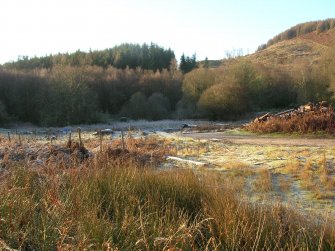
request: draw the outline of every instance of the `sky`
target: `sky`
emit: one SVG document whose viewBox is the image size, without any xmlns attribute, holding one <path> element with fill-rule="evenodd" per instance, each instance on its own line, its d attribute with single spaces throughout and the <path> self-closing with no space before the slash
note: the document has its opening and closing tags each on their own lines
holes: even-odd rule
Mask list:
<svg viewBox="0 0 335 251">
<path fill-rule="evenodd" d="M 172 48 L 178 60 L 182 53 L 190 56 L 196 52 L 197 60 L 207 59 L 222 59 L 230 53 L 243 52 L 244 54 L 254 52 L 260 44 L 264 43 L 277 34 L 299 23 L 335 17 L 335 0 L 28 0 L 0 0 L 0 64 L 15 60 L 20 56 L 42 56 L 60 53 L 73 52 L 77 50 L 86 51 L 110 48 L 123 43 L 149 43 L 153 42 L 165 48 Z"/>
</svg>

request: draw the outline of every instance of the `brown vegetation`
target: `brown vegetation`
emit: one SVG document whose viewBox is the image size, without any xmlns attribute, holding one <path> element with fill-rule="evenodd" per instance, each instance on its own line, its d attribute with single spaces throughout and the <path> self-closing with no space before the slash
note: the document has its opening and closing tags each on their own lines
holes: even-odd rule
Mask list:
<svg viewBox="0 0 335 251">
<path fill-rule="evenodd" d="M 258 192 L 268 192 L 272 190 L 272 178 L 271 180 L 272 175 L 270 171 L 268 169 L 264 169 L 259 171 L 256 177 L 256 180 L 253 182 L 254 190 Z"/>
<path fill-rule="evenodd" d="M 284 113 L 280 113 L 276 117 L 275 115 L 267 114 L 256 119 L 244 127 L 252 132 L 265 133 L 271 133 L 278 132 L 291 133 L 295 132 L 302 133 L 314 133 L 318 132 L 335 133 L 335 118 L 334 111 L 332 107 L 321 107 L 316 109 L 304 111 L 292 109 Z"/>
<path fill-rule="evenodd" d="M 108 154 L 99 154 L 95 159 L 89 160 L 80 168 L 74 166 L 65 170 L 51 163 L 42 169 L 32 169 L 29 165 L 12 167 L 6 180 L 2 182 L 0 189 L 0 209 L 1 221 L 0 228 L 1 238 L 11 247 L 21 249 L 113 249 L 132 250 L 136 249 L 155 250 L 181 249 L 190 250 L 209 249 L 213 250 L 232 249 L 246 250 L 269 249 L 274 250 L 307 248 L 312 249 L 334 249 L 334 225 L 321 218 L 317 220 L 311 214 L 308 219 L 292 209 L 278 205 L 252 204 L 224 179 L 218 179 L 216 175 L 197 175 L 190 171 L 184 170 L 168 171 L 142 168 L 142 164 L 126 159 L 122 161 L 109 161 Z"/>
<path fill-rule="evenodd" d="M 140 163 L 143 167 L 145 164 L 156 165 L 164 159 L 169 154 L 170 149 L 164 146 L 164 141 L 143 138 L 135 139 L 128 135 L 122 144 L 122 139 L 116 139 L 112 141 L 104 142 L 93 141 L 84 143 L 79 141 L 70 140 L 64 144 L 41 143 L 30 139 L 24 139 L 19 144 L 17 139 L 10 142 L 4 138 L 0 138 L 0 145 L 2 150 L 0 152 L 0 168 L 8 169 L 14 163 L 20 163 L 27 164 L 34 167 L 43 167 L 55 164 L 59 168 L 70 168 L 74 166 L 84 165 L 88 160 L 92 160 L 97 155 L 103 155 L 107 156 L 109 160 L 126 161 L 124 160 Z"/>
<path fill-rule="evenodd" d="M 243 163 L 230 164 L 231 171 L 226 174 L 214 173 L 210 171 L 201 172 L 176 168 L 165 170 L 160 165 L 167 155 L 175 154 L 171 146 L 176 142 L 169 142 L 152 137 L 134 138 L 129 133 L 125 138 L 125 143 L 120 139 L 107 140 L 85 139 L 77 144 L 74 140 L 63 144 L 56 144 L 33 142 L 23 138 L 19 147 L 14 136 L 10 144 L 6 138 L 0 138 L 0 145 L 5 151 L 0 157 L 17 154 L 20 158 L 8 158 L 7 164 L 0 169 L 1 180 L 0 185 L 0 239 L 12 248 L 33 250 L 46 249 L 107 249 L 132 250 L 136 249 L 161 250 L 175 249 L 190 250 L 208 249 L 215 250 L 236 249 L 240 250 L 261 249 L 277 250 L 306 248 L 313 249 L 331 249 L 335 248 L 333 219 L 310 214 L 307 218 L 299 211 L 267 200 L 254 203 L 250 201 L 248 188 L 252 187 L 256 194 L 271 193 L 274 188 L 272 171 L 264 169 L 259 172 Z M 321 185 L 315 190 L 316 197 L 318 191 L 330 193 L 330 183 L 333 170 L 324 157 L 317 163 L 318 169 L 311 164 L 302 169 L 298 163 L 292 164 L 292 171 L 296 172 L 299 179 L 306 169 L 313 170 L 313 182 Z M 34 158 L 42 159 L 42 153 L 47 153 L 47 159 L 43 165 L 36 165 Z M 71 158 L 71 163 L 65 166 L 61 160 L 53 157 Z M 80 159 L 76 151 L 89 153 L 88 158 Z M 287 184 L 282 184 L 283 189 L 288 189 L 290 180 Z"/>
<path fill-rule="evenodd" d="M 335 28 L 335 19 L 333 18 L 329 18 L 329 19 L 317 21 L 308 22 L 296 25 L 285 31 L 277 35 L 273 38 L 268 41 L 267 44 L 261 45 L 258 50 L 262 50 L 272 45 L 285 40 L 292 39 L 296 37 L 302 36 L 316 32 L 317 33 L 323 33 L 331 29 Z"/>
<path fill-rule="evenodd" d="M 181 96 L 181 74 L 166 70 L 160 72 L 146 71 L 140 69 L 134 70 L 128 68 L 123 70 L 110 67 L 105 69 L 97 66 L 83 66 L 79 67 L 63 66 L 56 66 L 51 69 L 38 69 L 26 72 L 10 70 L 0 70 L 0 124 L 12 121 L 23 121 L 38 124 L 57 126 L 85 123 L 93 123 L 103 119 L 107 115 L 111 114 L 136 118 L 158 119 L 169 117 Z M 134 95 L 137 93 L 143 96 L 144 103 L 137 104 Z M 137 106 L 138 113 L 132 111 L 133 105 Z"/>
</svg>

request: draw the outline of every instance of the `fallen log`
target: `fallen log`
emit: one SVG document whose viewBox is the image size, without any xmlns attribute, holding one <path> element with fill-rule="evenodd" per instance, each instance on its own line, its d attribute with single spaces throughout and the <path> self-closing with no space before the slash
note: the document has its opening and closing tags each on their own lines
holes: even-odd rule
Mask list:
<svg viewBox="0 0 335 251">
<path fill-rule="evenodd" d="M 170 160 L 172 160 L 181 162 L 192 165 L 201 166 L 208 166 L 208 163 L 201 162 L 192 160 L 184 159 L 178 157 L 170 156 L 169 156 L 165 159 Z"/>
<path fill-rule="evenodd" d="M 297 110 L 295 109 L 288 109 L 290 110 L 286 110 L 278 113 L 273 116 L 279 116 L 291 113 Z"/>
<path fill-rule="evenodd" d="M 271 118 L 272 116 L 273 118 L 273 114 L 269 113 L 267 113 L 259 117 L 258 117 L 253 121 L 255 122 L 264 122 Z"/>
</svg>

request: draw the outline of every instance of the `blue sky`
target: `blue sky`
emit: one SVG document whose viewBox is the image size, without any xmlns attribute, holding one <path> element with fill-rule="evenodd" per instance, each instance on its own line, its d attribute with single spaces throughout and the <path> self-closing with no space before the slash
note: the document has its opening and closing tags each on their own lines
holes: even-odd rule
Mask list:
<svg viewBox="0 0 335 251">
<path fill-rule="evenodd" d="M 173 49 L 178 60 L 183 52 L 187 55 L 196 53 L 198 59 L 221 59 L 225 57 L 228 51 L 241 50 L 251 53 L 260 45 L 275 35 L 299 23 L 334 17 L 335 5 L 335 0 L 207 0 L 63 0 L 0 0 L 0 9 L 1 38 L 0 47 L 0 63 L 16 60 L 18 56 L 40 56 L 62 52 L 73 52 L 79 49 L 84 51 L 109 48 L 122 43 L 147 43 L 154 42 L 163 47 Z"/>
</svg>

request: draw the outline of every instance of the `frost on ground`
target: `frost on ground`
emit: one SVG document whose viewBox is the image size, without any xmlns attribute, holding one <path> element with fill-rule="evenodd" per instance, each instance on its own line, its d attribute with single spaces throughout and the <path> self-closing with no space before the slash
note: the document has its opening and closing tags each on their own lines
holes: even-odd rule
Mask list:
<svg viewBox="0 0 335 251">
<path fill-rule="evenodd" d="M 66 167 L 87 157 L 91 157 L 100 151 L 101 144 L 105 147 L 120 145 L 122 140 L 121 131 L 122 129 L 126 148 L 131 146 L 137 148 L 136 144 L 131 143 L 133 138 L 154 141 L 161 140 L 162 145 L 153 148 L 149 156 L 147 150 L 144 151 L 149 159 L 157 151 L 164 146 L 165 163 L 161 164 L 161 168 L 190 168 L 198 173 L 215 171 L 222 174 L 222 182 L 229 182 L 238 190 L 246 191 L 249 195 L 249 199 L 258 203 L 266 198 L 269 203 L 279 202 L 292 205 L 303 210 L 323 211 L 330 211 L 335 214 L 335 171 L 334 167 L 335 151 L 335 143 L 333 138 L 325 139 L 258 136 L 238 129 L 208 132 L 209 129 L 215 129 L 221 124 L 202 121 L 160 121 L 155 122 L 139 121 L 135 122 L 115 122 L 110 125 L 81 126 L 83 143 L 87 148 L 87 152 L 77 147 L 64 147 L 72 130 L 71 139 L 78 142 L 79 137 L 76 131 L 77 127 L 67 128 L 27 128 L 19 129 L 17 133 L 11 129 L 11 143 L 7 134 L 9 130 L 2 129 L 0 148 L 0 180 L 3 173 L 7 171 L 7 162 L 26 160 L 35 167 L 43 167 L 46 162 L 61 163 Z M 195 130 L 182 130 L 183 124 L 190 125 L 199 125 L 207 133 L 200 133 Z M 113 134 L 103 136 L 100 141 L 99 135 L 92 134 L 100 129 L 113 129 Z M 133 149 L 136 155 L 139 151 Z M 57 136 L 52 139 L 50 135 Z"/>
<path fill-rule="evenodd" d="M 335 144 L 330 144 L 334 139 L 309 139 L 306 145 L 306 139 L 293 138 L 291 143 L 289 139 L 266 137 L 261 141 L 252 141 L 252 135 L 239 135 L 238 139 L 251 139 L 247 144 L 236 142 L 233 137 L 223 133 L 207 133 L 205 138 L 202 134 L 191 134 L 183 135 L 179 133 L 173 133 L 168 136 L 170 144 L 174 149 L 175 157 L 180 158 L 182 162 L 172 158 L 167 166 L 175 166 L 191 168 L 198 171 L 217 171 L 222 173 L 223 181 L 233 183 L 236 189 L 247 191 L 252 201 L 259 202 L 266 198 L 269 203 L 277 202 L 292 205 L 305 211 L 330 212 L 335 215 L 335 170 L 334 166 L 335 152 Z M 287 142 L 283 146 L 277 143 L 282 141 Z M 219 136 L 215 138 L 210 136 Z"/>
</svg>

